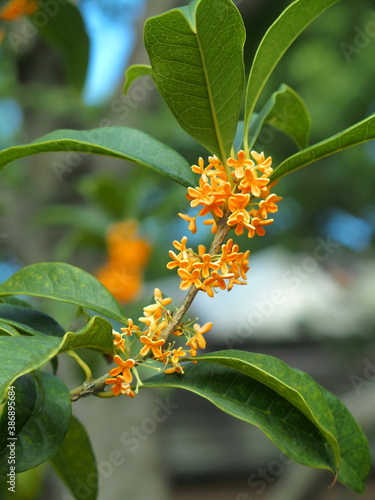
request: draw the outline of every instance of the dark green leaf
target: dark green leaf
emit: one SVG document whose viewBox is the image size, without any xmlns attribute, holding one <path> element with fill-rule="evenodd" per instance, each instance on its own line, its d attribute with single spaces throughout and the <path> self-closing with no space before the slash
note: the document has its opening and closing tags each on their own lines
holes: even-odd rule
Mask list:
<svg viewBox="0 0 375 500">
<path fill-rule="evenodd" d="M 78 488 L 81 484 L 85 485 L 85 500 L 96 500 L 98 491 L 98 472 L 96 466 L 96 461 L 88 435 L 83 425 L 72 415 L 67 434 L 61 448 L 58 452 L 51 460 L 53 467 L 69 488 L 71 492 L 77 500 L 82 500 L 82 488 Z"/>
<path fill-rule="evenodd" d="M 269 99 L 255 119 L 250 125 L 249 130 L 249 147 L 251 150 L 263 125 L 267 123 L 281 130 L 294 139 L 300 149 L 308 147 L 311 120 L 304 102 L 296 92 L 285 84 L 282 84 L 277 92 L 273 93 Z"/>
<path fill-rule="evenodd" d="M 275 168 L 274 172 L 270 175 L 273 181 L 311 163 L 318 161 L 318 160 L 343 150 L 349 147 L 357 145 L 375 138 L 375 115 L 373 115 L 343 131 L 338 133 L 331 137 L 313 145 L 303 150 L 288 158 Z"/>
<path fill-rule="evenodd" d="M 87 35 L 82 17 L 78 8 L 70 2 L 52 2 L 49 0 L 39 0 L 40 4 L 39 12 L 35 15 L 30 17 L 30 21 L 35 25 L 43 36 L 60 51 L 63 57 L 68 78 L 73 85 L 80 91 L 85 82 L 89 56 L 89 40 Z M 40 22 L 45 18 L 48 22 Z"/>
<path fill-rule="evenodd" d="M 137 79 L 142 76 L 152 76 L 152 70 L 151 66 L 142 64 L 131 65 L 126 71 L 125 76 L 125 81 L 123 91 L 124 94 L 127 94 L 128 91 L 133 82 Z"/>
<path fill-rule="evenodd" d="M 274 443 L 281 451 L 296 461 L 307 466 L 326 469 L 334 471 L 332 460 L 326 447 L 327 442 L 314 424 L 299 410 L 276 392 L 255 379 L 228 367 L 202 361 L 197 364 L 189 364 L 184 367 L 185 374 L 158 375 L 145 381 L 143 387 L 172 387 L 189 390 L 207 399 L 223 411 L 235 417 L 259 427 Z"/>
<path fill-rule="evenodd" d="M 45 336 L 29 337 L 10 337 L 0 336 L 0 405 L 6 395 L 7 389 L 15 380 L 23 375 L 35 370 L 47 363 L 51 358 L 57 354 L 61 339 L 54 337 Z"/>
<path fill-rule="evenodd" d="M 28 375 L 18 380 L 14 385 L 14 391 L 16 395 L 15 422 L 17 440 L 2 439 L 0 443 L 0 474 L 9 474 L 9 461 L 11 449 L 8 445 L 14 441 L 15 447 L 15 463 L 17 472 L 21 472 L 37 466 L 55 455 L 61 446 L 67 432 L 71 415 L 71 402 L 69 390 L 61 380 L 47 373 L 42 372 L 37 375 L 41 378 L 42 388 L 36 383 L 34 378 Z M 7 436 L 8 414 L 8 405 L 5 403 L 0 416 L 0 427 L 2 431 L 2 436 Z"/>
<path fill-rule="evenodd" d="M 245 32 L 242 19 L 235 5 L 229 0 L 195 0 L 187 7 L 172 10 L 148 20 L 145 25 L 145 45 L 149 55 L 152 67 L 152 75 L 158 89 L 183 129 L 209 150 L 220 158 L 225 159 L 229 156 L 236 131 L 237 123 L 243 95 L 244 82 L 243 48 L 245 37 Z"/>
<path fill-rule="evenodd" d="M 245 111 L 245 130 L 248 130 L 250 119 L 259 96 L 273 70 L 285 52 L 302 31 L 317 17 L 329 7 L 339 0 L 297 0 L 289 5 L 269 28 L 261 41 L 253 61 L 246 90 Z"/>
<path fill-rule="evenodd" d="M 66 130 L 58 130 L 48 134 L 28 144 L 11 147 L 0 152 L 0 171 L 8 164 L 15 160 L 39 153 L 76 151 L 84 157 L 88 153 L 107 156 L 123 160 L 127 160 L 152 169 L 160 174 L 168 177 L 186 186 L 195 186 L 197 181 L 187 161 L 176 151 L 145 133 L 134 129 L 123 127 L 105 127 L 88 131 Z M 56 166 L 56 173 L 60 179 L 72 169 L 63 164 Z"/>
<path fill-rule="evenodd" d="M 61 337 L 65 334 L 64 330 L 54 318 L 40 311 L 27 307 L 20 306 L 2 303 L 0 303 L 0 318 L 4 320 L 21 332 L 31 335 L 43 334 Z"/>
<path fill-rule="evenodd" d="M 0 285 L 0 296 L 13 295 L 30 295 L 52 299 L 77 305 L 94 311 L 121 322 L 126 321 L 123 311 L 117 302 L 107 289 L 95 278 L 90 274 L 78 268 L 68 264 L 62 263 L 38 263 L 26 267 L 17 272 L 6 281 Z"/>
</svg>

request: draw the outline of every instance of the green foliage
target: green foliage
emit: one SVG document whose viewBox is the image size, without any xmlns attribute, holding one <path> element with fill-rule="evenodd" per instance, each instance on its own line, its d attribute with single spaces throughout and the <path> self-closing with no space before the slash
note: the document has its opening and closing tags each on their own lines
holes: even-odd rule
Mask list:
<svg viewBox="0 0 375 500">
<path fill-rule="evenodd" d="M 274 171 L 271 176 L 273 181 L 311 163 L 315 162 L 323 158 L 352 146 L 357 145 L 375 138 L 375 115 L 373 115 L 343 131 L 338 133 L 333 136 L 299 152 L 283 161 Z"/>
<path fill-rule="evenodd" d="M 61 52 L 64 60 L 67 76 L 71 83 L 80 91 L 85 83 L 89 57 L 89 41 L 81 14 L 77 7 L 70 2 L 52 3 L 48 0 L 39 0 L 40 4 L 40 9 L 44 11 L 48 17 L 48 23 L 40 23 L 37 18 L 31 17 L 31 21 L 45 38 Z"/>
<path fill-rule="evenodd" d="M 285 10 L 269 28 L 260 43 L 253 61 L 247 85 L 245 103 L 245 128 L 247 129 L 257 101 L 272 72 L 283 55 L 297 37 L 312 21 L 329 7 L 339 0 L 296 0 Z"/>
<path fill-rule="evenodd" d="M 89 437 L 83 425 L 73 416 L 70 421 L 69 428 L 61 447 L 58 452 L 51 460 L 51 464 L 78 500 L 82 497 L 78 487 L 82 484 L 86 484 L 89 480 L 90 488 L 90 493 L 84 497 L 88 500 L 96 500 L 98 492 L 98 474 L 95 457 L 92 448 Z"/>
<path fill-rule="evenodd" d="M 14 385 L 14 391 L 16 395 L 15 414 L 16 418 L 15 422 L 16 436 L 15 447 L 16 467 L 17 473 L 33 468 L 54 456 L 60 448 L 67 432 L 71 416 L 71 403 L 69 391 L 63 382 L 56 377 L 44 372 L 37 372 L 36 376 L 27 375 L 17 380 Z M 8 445 L 13 441 L 8 440 L 8 417 L 7 404 L 4 404 L 0 416 L 0 475 L 9 473 L 8 460 L 11 456 L 11 449 Z"/>
<path fill-rule="evenodd" d="M 142 76 L 151 76 L 152 74 L 152 70 L 151 66 L 147 65 L 137 64 L 138 65 L 133 65 L 129 67 L 126 71 L 125 76 L 125 81 L 123 91 L 125 95 L 128 91 L 133 82 L 138 78 Z"/>
<path fill-rule="evenodd" d="M 255 142 L 260 132 L 263 125 L 267 123 L 281 130 L 294 139 L 297 144 L 301 149 L 308 146 L 310 127 L 310 117 L 305 104 L 301 97 L 287 85 L 282 84 L 277 92 L 273 93 L 260 112 L 250 124 L 249 131 L 249 148 L 251 149 Z"/>
<path fill-rule="evenodd" d="M 152 74 L 158 89 L 183 129 L 219 158 L 224 159 L 229 156 L 235 134 L 244 88 L 243 48 L 245 37 L 245 32 L 242 19 L 237 9 L 230 0 L 196 0 L 187 7 L 173 10 L 148 20 L 145 26 L 145 46 L 148 51 L 152 67 Z"/>
<path fill-rule="evenodd" d="M 176 151 L 145 133 L 134 129 L 123 127 L 105 127 L 87 131 L 61 130 L 50 133 L 29 144 L 7 148 L 0 152 L 0 171 L 9 163 L 15 160 L 39 153 L 76 151 L 83 155 L 87 153 L 103 155 L 123 160 L 127 160 L 152 169 L 186 186 L 195 184 L 196 178 L 190 169 L 189 165 Z M 58 172 L 62 177 L 65 172 Z"/>
<path fill-rule="evenodd" d="M 270 178 L 274 181 L 306 165 L 350 147 L 375 138 L 375 114 L 343 131 L 309 147 L 310 118 L 302 98 L 286 84 L 281 85 L 258 113 L 254 113 L 259 97 L 276 65 L 297 36 L 319 15 L 339 0 L 296 0 L 279 17 L 266 32 L 255 55 L 248 80 L 245 86 L 243 51 L 245 32 L 241 16 L 232 0 L 195 0 L 186 7 L 175 9 L 147 20 L 145 28 L 145 42 L 151 65 L 134 65 L 127 70 L 124 93 L 139 76 L 151 75 L 160 93 L 183 129 L 209 151 L 224 161 L 243 143 L 247 157 L 264 124 L 271 124 L 290 136 L 301 150 L 278 165 Z M 69 391 L 59 379 L 40 370 L 50 361 L 57 370 L 57 355 L 82 348 L 113 356 L 116 351 L 113 344 L 112 323 L 101 316 L 127 324 L 125 313 L 109 291 L 87 272 L 65 263 L 41 263 L 25 267 L 0 285 L 0 459 L 0 473 L 7 473 L 7 390 L 13 383 L 16 387 L 17 471 L 27 470 L 49 459 L 78 500 L 76 483 L 90 475 L 96 484 L 97 473 L 91 445 L 83 425 L 71 417 L 71 400 L 91 392 L 101 396 L 106 375 L 92 382 L 90 369 L 74 354 L 86 374 L 83 392 Z M 171 387 L 189 390 L 207 399 L 223 411 L 258 427 L 286 454 L 301 464 L 331 471 L 344 484 L 357 493 L 363 493 L 371 465 L 367 441 L 359 426 L 342 403 L 303 372 L 293 369 L 275 357 L 234 350 L 212 353 L 198 357 L 184 367 L 185 374 L 160 374 L 145 381 L 143 387 Z M 15 160 L 40 153 L 76 151 L 83 155 L 90 153 L 129 161 L 151 169 L 185 186 L 197 186 L 197 179 L 188 162 L 176 151 L 141 131 L 124 127 L 106 127 L 88 131 L 66 130 L 55 131 L 27 144 L 9 147 L 0 152 L 0 170 Z M 97 313 L 78 332 L 66 332 L 55 319 L 14 297 L 28 295 L 71 304 Z M 63 45 L 77 85 L 82 85 L 86 65 L 77 70 L 76 63 L 88 54 L 85 36 L 77 54 L 69 33 L 78 26 L 80 34 L 84 28 L 70 4 L 63 7 L 73 20 L 67 31 L 57 19 L 46 28 L 46 36 Z M 106 216 L 99 220 L 90 212 L 67 211 L 59 216 L 59 222 L 88 228 L 93 232 L 106 224 Z M 238 121 L 246 87 L 244 121 Z M 89 499 L 97 498 L 97 488 L 91 488 Z M 135 357 L 140 364 L 148 358 Z M 177 312 L 167 320 L 174 322 Z"/>
<path fill-rule="evenodd" d="M 126 318 L 123 313 L 122 309 L 114 298 L 103 285 L 90 274 L 78 268 L 68 264 L 62 263 L 41 263 L 28 266 L 15 273 L 13 276 L 0 285 L 0 297 L 10 295 L 29 295 L 47 298 L 80 306 L 97 312 L 103 315 L 121 322 L 126 322 Z"/>
<path fill-rule="evenodd" d="M 145 381 L 143 387 L 171 387 L 189 390 L 207 399 L 226 413 L 257 426 L 287 455 L 297 462 L 311 467 L 331 470 L 333 474 L 338 473 L 339 480 L 357 493 L 363 493 L 368 475 L 371 469 L 371 457 L 366 438 L 356 422 L 342 403 L 333 395 L 321 387 L 311 378 L 298 370 L 294 370 L 277 358 L 269 356 L 240 351 L 219 351 L 195 358 L 196 364 L 190 363 L 184 367 L 184 375 L 157 375 Z"/>
</svg>

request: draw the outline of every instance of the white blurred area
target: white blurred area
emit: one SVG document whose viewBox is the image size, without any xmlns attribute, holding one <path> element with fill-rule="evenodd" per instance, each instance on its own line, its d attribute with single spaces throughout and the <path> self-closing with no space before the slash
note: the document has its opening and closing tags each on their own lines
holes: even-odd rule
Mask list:
<svg viewBox="0 0 375 500">
<path fill-rule="evenodd" d="M 238 343 L 249 341 L 266 342 L 295 341 L 301 338 L 301 333 L 317 338 L 322 337 L 340 337 L 354 335 L 365 335 L 370 333 L 375 322 L 375 260 L 367 259 L 362 253 L 357 260 L 353 254 L 347 256 L 340 245 L 329 239 L 318 238 L 314 252 L 310 254 L 293 254 L 277 246 L 250 255 L 250 268 L 247 285 L 236 286 L 229 292 L 220 290 L 212 299 L 200 291 L 187 314 L 191 319 L 198 317 L 200 325 L 211 320 L 214 324 L 211 339 L 214 335 L 218 342 L 224 342 L 228 348 L 238 348 Z M 173 304 L 178 307 L 185 294 L 179 288 L 179 279 L 175 276 L 154 284 L 160 288 L 164 294 L 173 298 Z M 153 287 L 148 283 L 150 296 Z"/>
</svg>

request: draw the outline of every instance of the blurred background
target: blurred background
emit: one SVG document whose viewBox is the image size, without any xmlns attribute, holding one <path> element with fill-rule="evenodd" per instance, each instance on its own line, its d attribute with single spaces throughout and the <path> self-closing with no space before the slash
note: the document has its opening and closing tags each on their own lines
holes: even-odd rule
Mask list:
<svg viewBox="0 0 375 500">
<path fill-rule="evenodd" d="M 208 350 L 236 348 L 274 355 L 303 370 L 344 400 L 367 434 L 374 454 L 375 446 L 375 268 L 373 235 L 375 228 L 375 142 L 347 150 L 282 179 L 275 191 L 284 198 L 266 237 L 240 241 L 241 249 L 251 248 L 249 284 L 211 299 L 198 296 L 189 315 L 215 324 L 208 338 Z M 130 317 L 137 319 L 156 285 L 178 305 L 182 297 L 175 274 L 165 269 L 171 242 L 186 233 L 186 223 L 176 215 L 188 209 L 184 188 L 149 171 L 118 160 L 73 153 L 36 155 L 9 165 L 0 177 L 0 283 L 22 266 L 45 261 L 66 261 L 94 274 L 114 293 Z M 88 129 L 109 126 L 128 126 L 141 129 L 173 147 L 194 164 L 205 151 L 181 130 L 148 77 L 137 80 L 125 97 L 122 92 L 125 68 L 132 63 L 149 63 L 141 38 L 145 18 L 187 3 L 170 0 L 123 0 L 31 1 L 10 3 L 23 7 L 11 15 L 0 10 L 0 149 L 30 141 L 58 128 Z M 361 497 L 338 485 L 329 490 L 331 475 L 291 463 L 256 429 L 225 414 L 189 392 L 142 392 L 134 401 L 123 398 L 106 401 L 88 399 L 74 403 L 73 411 L 88 428 L 99 466 L 101 482 L 99 499 L 168 500 L 203 499 L 254 500 L 346 500 L 375 498 L 375 476 L 370 477 L 367 494 Z M 284 82 L 304 97 L 312 118 L 311 145 L 361 120 L 375 111 L 375 6 L 372 0 L 357 2 L 342 0 L 317 19 L 294 43 L 276 69 L 260 101 L 264 100 Z M 290 2 L 266 0 L 235 0 L 247 26 L 246 61 L 248 70 L 256 47 L 269 25 Z M 71 498 L 48 465 L 20 475 L 16 500 L 67 499 Z M 276 129 L 264 127 L 255 149 L 273 157 L 273 166 L 297 150 L 293 142 Z M 76 330 L 81 324 L 73 308 L 45 302 L 42 309 L 56 317 L 66 330 Z M 72 388 L 81 381 L 81 372 L 69 361 L 62 359 L 58 373 Z M 104 361 L 85 353 L 99 375 L 108 367 Z M 169 417 L 156 423 L 149 417 L 157 406 Z M 191 242 L 209 241 L 210 233 L 199 232 Z M 10 1 L 1 1 L 0 7 L 5 10 Z M 0 491 L 0 497 L 6 499 L 7 491 Z"/>
</svg>

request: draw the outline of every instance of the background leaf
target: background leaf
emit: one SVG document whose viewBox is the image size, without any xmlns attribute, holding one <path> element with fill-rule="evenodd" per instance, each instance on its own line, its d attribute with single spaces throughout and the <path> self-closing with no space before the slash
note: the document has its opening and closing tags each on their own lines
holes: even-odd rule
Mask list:
<svg viewBox="0 0 375 500">
<path fill-rule="evenodd" d="M 92 485 L 98 485 L 98 471 L 96 465 L 96 461 L 89 437 L 83 425 L 73 416 L 70 421 L 69 428 L 62 445 L 57 454 L 51 459 L 51 463 L 58 474 L 66 484 L 76 499 L 79 500 L 82 498 L 81 487 L 78 493 L 77 485 L 85 484 L 85 500 L 94 500 L 97 498 L 98 488 Z"/>
<path fill-rule="evenodd" d="M 42 388 L 32 376 L 28 375 L 16 381 L 15 385 L 16 403 L 16 426 L 17 440 L 15 441 L 16 467 L 17 472 L 21 472 L 37 466 L 55 455 L 61 446 L 67 432 L 71 415 L 71 403 L 69 390 L 61 380 L 47 373 L 39 372 Z M 0 444 L 0 474 L 7 474 L 9 470 L 8 460 L 10 448 L 6 445 L 12 442 L 4 438 Z M 8 436 L 7 427 L 8 421 L 7 406 L 5 403 L 0 418 L 0 427 L 2 431 L 1 436 Z"/>
<path fill-rule="evenodd" d="M 30 16 L 29 20 L 33 23 L 40 33 L 60 51 L 63 57 L 65 64 L 67 76 L 71 83 L 80 91 L 85 82 L 89 57 L 89 39 L 86 32 L 84 22 L 78 8 L 70 2 L 52 2 L 49 0 L 39 0 L 40 7 L 38 16 Z M 40 17 L 43 13 L 49 22 L 42 23 Z"/>
<path fill-rule="evenodd" d="M 249 148 L 252 148 L 260 132 L 263 125 L 267 123 L 281 130 L 292 138 L 296 143 L 300 149 L 308 147 L 311 120 L 305 104 L 301 97 L 295 91 L 283 83 L 276 93 L 274 92 L 249 127 Z"/>
<path fill-rule="evenodd" d="M 69 303 L 89 309 L 121 322 L 126 322 L 126 318 L 121 308 L 115 299 L 105 287 L 95 278 L 90 274 L 72 265 L 63 263 L 38 263 L 26 267 L 20 270 L 0 285 L 0 296 L 13 295 L 30 295 L 47 298 Z"/>
<path fill-rule="evenodd" d="M 187 7 L 172 10 L 147 20 L 145 27 L 145 45 L 150 58 L 155 84 L 182 128 L 212 153 L 223 159 L 228 157 L 236 131 L 237 122 L 243 95 L 244 80 L 243 48 L 245 37 L 245 32 L 242 19 L 235 5 L 229 0 L 196 0 Z"/>
<path fill-rule="evenodd" d="M 331 137 L 313 145 L 303 150 L 288 158 L 275 168 L 270 177 L 273 181 L 313 162 L 343 150 L 349 147 L 357 145 L 375 138 L 375 115 L 373 115 L 343 131 L 338 133 Z"/>
<path fill-rule="evenodd" d="M 245 120 L 245 130 L 248 130 L 250 119 L 259 96 L 273 70 L 285 52 L 302 31 L 317 17 L 339 0 L 297 0 L 289 5 L 269 28 L 260 43 L 252 64 L 246 90 L 244 122 Z"/>
<path fill-rule="evenodd" d="M 0 152 L 0 171 L 8 164 L 15 160 L 39 153 L 77 151 L 83 155 L 89 153 L 107 156 L 123 160 L 127 160 L 149 168 L 186 186 L 196 186 L 197 179 L 188 163 L 179 153 L 147 134 L 132 128 L 122 127 L 104 127 L 87 131 L 69 130 L 58 130 L 50 133 L 28 144 L 7 148 Z M 56 173 L 62 176 L 65 171 Z"/>
<path fill-rule="evenodd" d="M 135 80 L 142 76 L 152 76 L 152 70 L 151 66 L 142 64 L 135 64 L 137 65 L 132 65 L 128 67 L 125 73 L 125 81 L 123 89 L 123 93 L 126 95 L 130 87 Z"/>
</svg>

